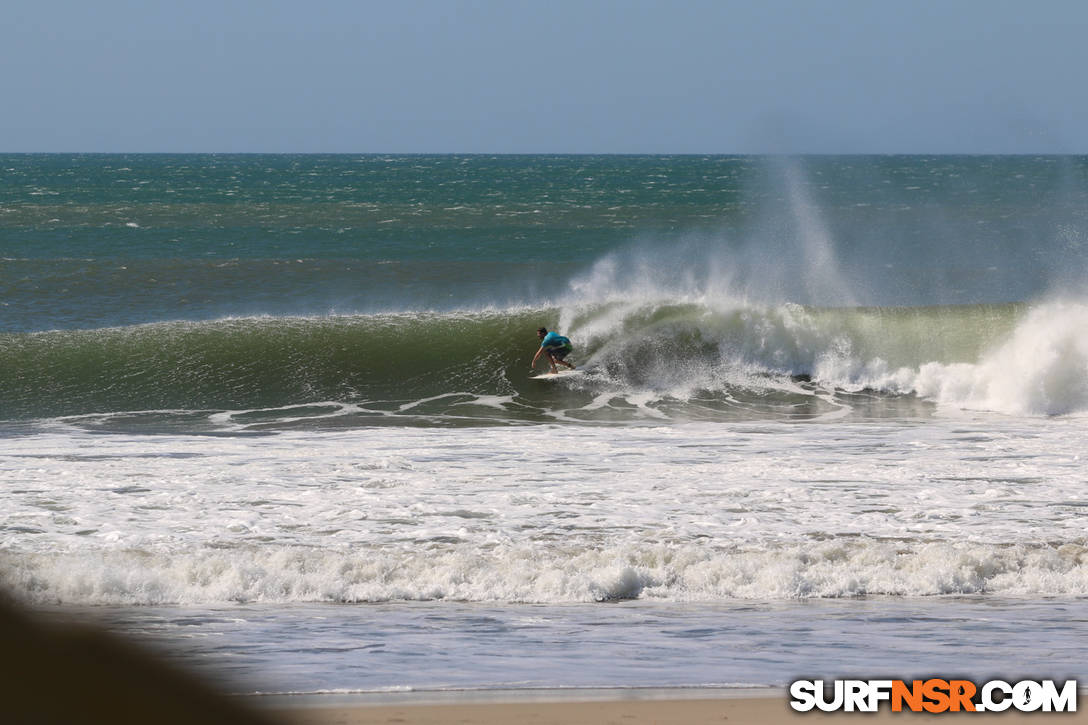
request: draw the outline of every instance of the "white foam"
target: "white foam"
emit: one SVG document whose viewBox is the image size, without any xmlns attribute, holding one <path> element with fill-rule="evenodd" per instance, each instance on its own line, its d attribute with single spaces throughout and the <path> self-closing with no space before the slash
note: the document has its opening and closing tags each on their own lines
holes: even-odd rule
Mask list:
<svg viewBox="0 0 1088 725">
<path fill-rule="evenodd" d="M 1080 301 L 1054 301 L 1040 304 L 1030 309 L 1009 337 L 974 362 L 952 363 L 932 361 L 915 368 L 892 369 L 881 359 L 862 361 L 846 357 L 828 360 L 818 372 L 821 379 L 858 386 L 863 385 L 900 392 L 913 392 L 952 408 L 995 411 L 1015 415 L 1062 415 L 1088 412 L 1088 303 Z"/>
<path fill-rule="evenodd" d="M 1055 415 L 1088 412 L 1088 304 L 1055 302 L 1038 306 L 1028 314 L 1009 340 L 974 366 L 932 366 L 926 372 L 928 380 L 919 382 L 923 396 L 935 392 L 939 401 L 958 405 L 996 410 L 1001 412 Z"/>
<path fill-rule="evenodd" d="M 701 545 L 643 545 L 580 550 L 572 546 L 500 547 L 488 550 L 467 544 L 413 552 L 384 549 L 321 549 L 274 546 L 153 552 L 117 550 L 5 557 L 2 582 L 36 601 L 99 605 L 204 604 L 222 602 L 370 602 L 443 599 L 456 601 L 562 603 L 642 598 L 678 601 L 704 601 L 833 598 L 873 595 L 918 596 L 989 593 L 1010 596 L 1088 596 L 1088 555 L 1082 545 L 1038 546 L 938 542 L 918 545 L 853 539 L 762 549 L 739 548 L 720 550 Z"/>
<path fill-rule="evenodd" d="M 639 597 L 674 600 L 783 599 L 871 594 L 920 595 L 992 592 L 1041 596 L 1087 594 L 1082 460 L 1086 418 L 1012 419 L 981 415 L 914 424 L 709 424 L 627 428 L 555 426 L 445 429 L 377 428 L 251 437 L 100 435 L 63 429 L 0 442 L 0 570 L 6 583 L 29 598 L 72 603 L 155 604 L 233 601 L 382 601 L 392 599 L 563 602 Z"/>
</svg>

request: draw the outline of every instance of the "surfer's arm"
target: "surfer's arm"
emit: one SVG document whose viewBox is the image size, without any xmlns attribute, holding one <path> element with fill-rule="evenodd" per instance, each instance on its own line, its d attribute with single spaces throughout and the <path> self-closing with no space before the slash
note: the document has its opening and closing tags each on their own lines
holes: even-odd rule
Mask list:
<svg viewBox="0 0 1088 725">
<path fill-rule="evenodd" d="M 537 351 L 532 360 L 531 365 L 531 370 L 535 368 L 537 361 L 544 350 L 542 345 Z"/>
</svg>

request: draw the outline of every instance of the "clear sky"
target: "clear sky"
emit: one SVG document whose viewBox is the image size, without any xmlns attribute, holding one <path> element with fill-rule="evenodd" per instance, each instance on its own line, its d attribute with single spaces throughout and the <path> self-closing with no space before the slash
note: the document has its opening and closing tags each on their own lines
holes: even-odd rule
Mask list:
<svg viewBox="0 0 1088 725">
<path fill-rule="evenodd" d="M 434 0 L 129 0 L 10 0 L 0 30 L 0 151 L 655 153 L 1088 153 L 1088 3 L 1083 0 Z"/>
</svg>

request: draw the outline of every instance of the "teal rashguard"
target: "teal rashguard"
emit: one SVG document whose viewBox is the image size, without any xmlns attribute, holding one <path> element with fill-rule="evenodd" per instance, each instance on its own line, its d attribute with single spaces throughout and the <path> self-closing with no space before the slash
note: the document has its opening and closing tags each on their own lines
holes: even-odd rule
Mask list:
<svg viewBox="0 0 1088 725">
<path fill-rule="evenodd" d="M 558 359 L 562 360 L 565 356 L 571 352 L 573 348 L 569 339 L 554 332 L 550 332 L 541 340 L 541 347 Z"/>
</svg>

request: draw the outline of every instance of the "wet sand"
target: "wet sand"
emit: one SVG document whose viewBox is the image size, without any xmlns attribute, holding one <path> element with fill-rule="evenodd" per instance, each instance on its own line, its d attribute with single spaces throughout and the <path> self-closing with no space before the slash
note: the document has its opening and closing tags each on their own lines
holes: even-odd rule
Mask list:
<svg viewBox="0 0 1088 725">
<path fill-rule="evenodd" d="M 782 725 L 795 722 L 844 723 L 888 723 L 934 718 L 932 714 L 894 713 L 886 710 L 876 713 L 798 713 L 790 709 L 786 695 L 783 691 L 769 691 L 755 696 L 745 690 L 743 696 L 637 698 L 594 700 L 557 700 L 465 702 L 461 701 L 421 704 L 404 703 L 323 705 L 318 703 L 297 707 L 276 707 L 275 712 L 287 723 L 297 725 L 605 725 L 695 725 L 731 723 L 757 723 L 761 725 Z M 1068 725 L 1088 723 L 1088 714 L 1081 711 L 1076 713 L 946 713 L 941 718 L 972 718 L 971 722 L 996 720 L 1006 724 L 1056 722 Z"/>
</svg>

